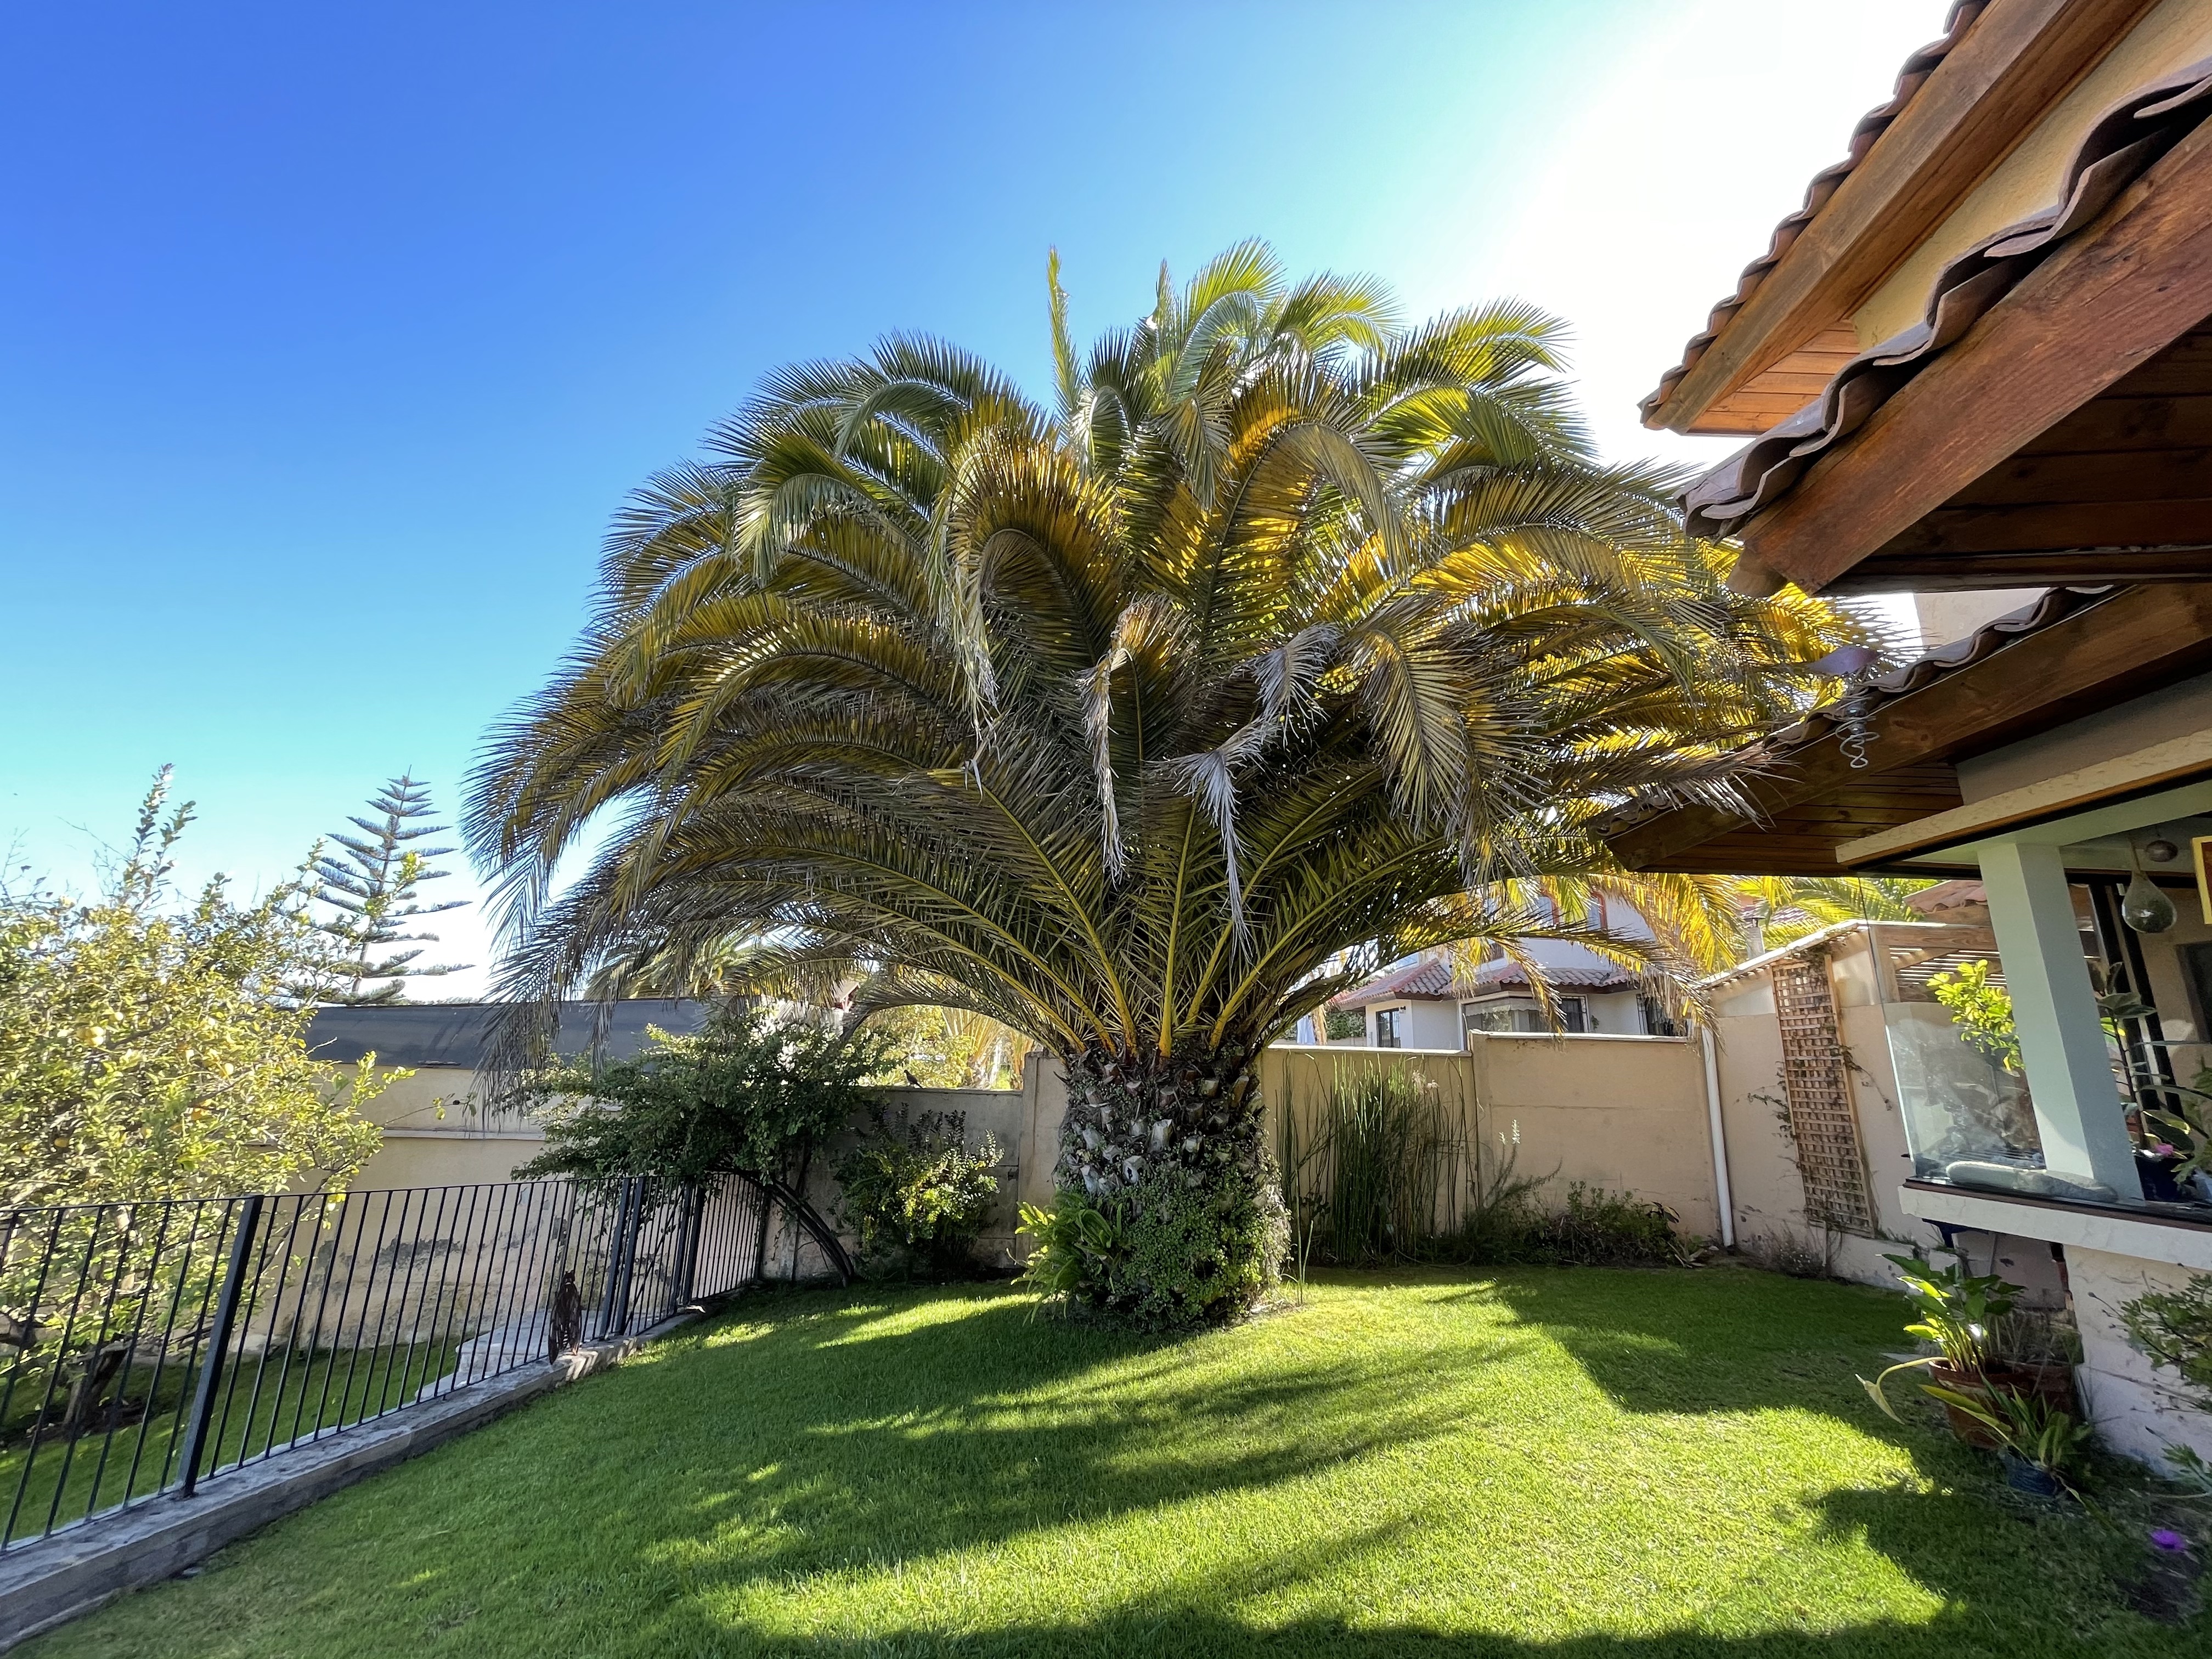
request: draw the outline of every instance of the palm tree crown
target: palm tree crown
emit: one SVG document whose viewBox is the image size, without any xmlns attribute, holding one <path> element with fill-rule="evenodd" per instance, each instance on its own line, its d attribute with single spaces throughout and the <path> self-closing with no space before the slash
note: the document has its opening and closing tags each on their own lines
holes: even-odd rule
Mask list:
<svg viewBox="0 0 2212 1659">
<path fill-rule="evenodd" d="M 610 536 L 597 615 L 559 677 L 497 732 L 471 805 L 477 854 L 505 879 L 513 992 L 543 997 L 614 961 L 763 939 L 762 968 L 868 971 L 857 1008 L 920 1002 L 980 1012 L 1036 1036 L 1082 1078 L 1172 1075 L 1241 1123 L 1251 1053 L 1373 961 L 1430 945 L 1590 933 L 1514 901 L 1530 884 L 1600 867 L 1586 820 L 1638 793 L 1722 791 L 1720 760 L 1819 685 L 1803 668 L 1854 630 L 1816 601 L 1731 594 L 1713 550 L 1684 542 L 1667 472 L 1600 461 L 1559 379 L 1562 327 L 1529 306 L 1505 302 L 1401 325 L 1377 284 L 1327 276 L 1291 283 L 1262 245 L 1227 252 L 1083 356 L 1071 344 L 1055 263 L 1050 289 L 1057 398 L 1048 410 L 989 367 L 934 339 L 891 337 L 861 359 L 785 368 L 708 439 L 708 455 L 647 483 Z M 1072 1141 L 1086 1188 L 1136 1182 L 1161 1145 L 1114 1159 Z M 602 821 L 614 826 L 565 889 L 555 870 Z"/>
</svg>

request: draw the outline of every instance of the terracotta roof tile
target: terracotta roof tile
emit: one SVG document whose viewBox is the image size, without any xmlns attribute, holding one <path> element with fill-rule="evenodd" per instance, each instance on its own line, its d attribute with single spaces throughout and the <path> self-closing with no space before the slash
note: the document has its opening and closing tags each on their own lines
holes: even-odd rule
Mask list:
<svg viewBox="0 0 2212 1659">
<path fill-rule="evenodd" d="M 2030 273 L 2060 243 L 2092 222 L 2124 188 L 2212 112 L 2212 59 L 2206 59 L 2136 89 L 2099 117 L 2081 140 L 2063 173 L 2064 189 L 2057 204 L 1985 237 L 1939 272 L 1921 320 L 1844 364 L 1814 400 L 1698 478 L 1681 497 L 1690 530 L 1707 538 L 1723 538 L 1790 488 L 1820 455 L 1857 429 L 1869 416 Z"/>
<path fill-rule="evenodd" d="M 1433 960 L 1382 975 L 1329 999 L 1331 1007 L 1353 1008 L 1401 998 L 1410 1000 L 1455 1000 L 1485 995 L 1529 981 L 1522 965 L 1501 957 L 1479 965 L 1469 980 L 1455 980 L 1448 963 Z M 1595 968 L 1567 964 L 1545 967 L 1546 978 L 1553 987 L 1587 989 L 1626 989 L 1638 982 L 1636 974 L 1607 963 Z"/>
<path fill-rule="evenodd" d="M 1853 130 L 1846 156 L 1814 176 L 1801 208 L 1778 223 L 1766 252 L 1744 268 L 1734 294 L 1716 304 L 1710 314 L 1706 329 L 1687 342 L 1680 362 L 1663 374 L 1658 386 L 1640 405 L 1647 419 L 1656 415 L 1683 378 L 1705 352 L 1882 135 L 1905 109 L 1934 70 L 1960 43 L 1990 0 L 1957 0 L 1948 16 L 1942 37 L 1915 52 L 1904 64 L 1890 100 L 1863 115 Z"/>
</svg>

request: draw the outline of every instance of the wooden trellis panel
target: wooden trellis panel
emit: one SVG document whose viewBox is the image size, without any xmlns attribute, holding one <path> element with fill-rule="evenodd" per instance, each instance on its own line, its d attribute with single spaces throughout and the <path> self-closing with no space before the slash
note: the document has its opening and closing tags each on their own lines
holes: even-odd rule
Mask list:
<svg viewBox="0 0 2212 1659">
<path fill-rule="evenodd" d="M 1866 1172 L 1826 960 L 1815 955 L 1784 959 L 1771 969 L 1784 1060 L 1784 1079 L 1790 1126 L 1806 1192 L 1808 1217 L 1844 1231 L 1873 1237 L 1876 1233 Z"/>
</svg>

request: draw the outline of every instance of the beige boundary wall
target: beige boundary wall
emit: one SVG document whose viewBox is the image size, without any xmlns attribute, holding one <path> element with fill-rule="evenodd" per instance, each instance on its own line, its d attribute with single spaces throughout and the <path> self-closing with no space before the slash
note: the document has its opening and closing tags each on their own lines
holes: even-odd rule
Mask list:
<svg viewBox="0 0 2212 1659">
<path fill-rule="evenodd" d="M 1719 1226 L 1701 1056 L 1697 1042 L 1679 1038 L 1601 1035 L 1474 1034 L 1467 1052 L 1278 1044 L 1262 1056 L 1260 1083 L 1269 1105 L 1271 1146 L 1286 1101 L 1309 1110 L 1342 1075 L 1402 1066 L 1435 1083 L 1451 1106 L 1471 1109 L 1486 1161 L 1518 1143 L 1517 1173 L 1550 1176 L 1547 1194 L 1556 1201 L 1576 1182 L 1666 1203 L 1688 1233 L 1713 1237 Z M 510 1121 L 485 1122 L 471 1106 L 471 1073 L 456 1068 L 424 1068 L 386 1091 L 371 1113 L 386 1126 L 386 1144 L 353 1184 L 356 1190 L 506 1180 L 544 1146 L 541 1134 Z M 971 1144 L 988 1133 L 999 1145 L 1004 1200 L 997 1223 L 983 1240 L 986 1257 L 1010 1262 L 1018 1255 L 1014 1228 L 1018 1205 L 1048 1203 L 1066 1094 L 1057 1068 L 1033 1053 L 1018 1090 L 884 1089 L 880 1094 L 890 1111 L 962 1113 Z M 818 1156 L 808 1180 L 809 1197 L 831 1214 L 837 1192 L 829 1173 L 844 1146 L 840 1142 Z M 789 1268 L 788 1240 L 779 1235 L 773 1249 Z"/>
<path fill-rule="evenodd" d="M 1386 1049 L 1342 1045 L 1277 1045 L 1264 1054 L 1260 1073 L 1275 1145 L 1285 1110 L 1299 1114 L 1301 1125 L 1336 1083 L 1362 1072 L 1402 1066 L 1434 1084 L 1447 1109 L 1472 1111 L 1474 1135 L 1486 1176 L 1510 1151 L 1518 1176 L 1548 1177 L 1540 1198 L 1559 1204 L 1572 1182 L 1632 1194 L 1670 1207 L 1687 1235 L 1717 1237 L 1719 1218 L 1700 1046 L 1685 1038 L 1598 1035 L 1470 1034 L 1468 1051 Z"/>
</svg>

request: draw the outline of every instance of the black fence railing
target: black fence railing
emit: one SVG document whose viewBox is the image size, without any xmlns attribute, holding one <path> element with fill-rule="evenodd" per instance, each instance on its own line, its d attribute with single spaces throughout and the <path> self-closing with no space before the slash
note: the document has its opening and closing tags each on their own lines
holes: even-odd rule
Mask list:
<svg viewBox="0 0 2212 1659">
<path fill-rule="evenodd" d="M 735 1176 L 708 1187 L 673 1188 L 640 1178 L 583 1186 L 562 1181 L 94 1206 L 0 1212 L 0 1551 L 171 1491 L 191 1493 L 199 1483 L 556 1355 L 578 1343 L 639 1333 L 695 1299 L 724 1294 L 762 1276 L 768 1259 L 769 1194 Z"/>
</svg>

